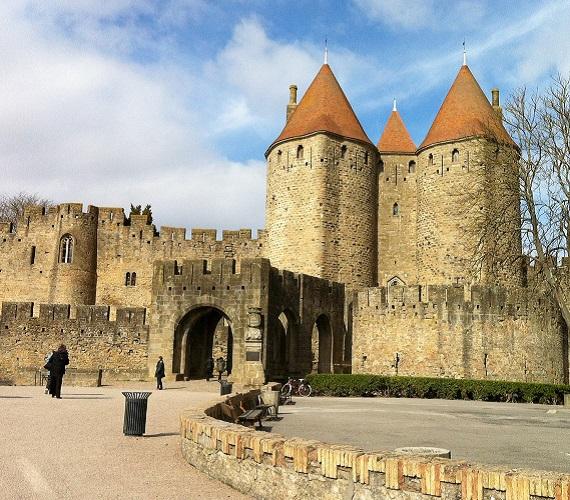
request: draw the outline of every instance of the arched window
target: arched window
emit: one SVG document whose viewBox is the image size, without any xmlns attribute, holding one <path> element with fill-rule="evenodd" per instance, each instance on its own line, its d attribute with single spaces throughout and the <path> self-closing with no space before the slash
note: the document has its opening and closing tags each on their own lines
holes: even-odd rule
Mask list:
<svg viewBox="0 0 570 500">
<path fill-rule="evenodd" d="M 344 159 L 346 156 L 347 150 L 347 146 L 345 145 L 344 144 L 341 148 L 341 159 Z"/>
<path fill-rule="evenodd" d="M 296 155 L 297 159 L 303 159 L 304 157 L 304 149 L 302 145 L 300 145 L 297 147 L 297 151 Z"/>
<path fill-rule="evenodd" d="M 135 286 L 136 284 L 136 272 L 133 272 L 131 275 L 131 286 Z"/>
<path fill-rule="evenodd" d="M 59 254 L 60 258 L 59 259 L 60 263 L 71 263 L 73 256 L 73 238 L 70 234 L 66 234 L 61 238 L 60 243 L 60 250 Z"/>
<path fill-rule="evenodd" d="M 130 272 L 127 272 L 125 276 L 125 286 L 130 286 L 131 284 L 131 276 Z"/>
<path fill-rule="evenodd" d="M 379 172 L 379 173 L 383 173 L 384 171 L 384 162 L 381 160 L 380 159 L 378 164 Z"/>
<path fill-rule="evenodd" d="M 428 157 L 428 166 L 433 166 L 434 162 L 433 154 L 430 154 Z"/>
<path fill-rule="evenodd" d="M 452 152 L 452 163 L 457 163 L 459 160 L 459 153 L 458 149 L 454 149 Z"/>
<path fill-rule="evenodd" d="M 414 173 L 416 168 L 416 162 L 412 160 L 411 160 L 408 165 L 408 169 L 409 173 Z"/>
<path fill-rule="evenodd" d="M 400 211 L 398 203 L 394 203 L 393 207 L 392 208 L 392 215 L 394 216 L 398 216 Z"/>
</svg>

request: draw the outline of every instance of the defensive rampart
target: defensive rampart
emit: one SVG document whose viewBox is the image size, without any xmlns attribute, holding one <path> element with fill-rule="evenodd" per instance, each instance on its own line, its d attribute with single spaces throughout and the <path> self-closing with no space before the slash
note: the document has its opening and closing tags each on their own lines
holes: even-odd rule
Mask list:
<svg viewBox="0 0 570 500">
<path fill-rule="evenodd" d="M 107 306 L 72 306 L 65 304 L 40 304 L 38 309 L 31 302 L 20 303 L 3 302 L 2 307 L 2 315 L 0 319 L 0 370 L 2 383 L 15 384 L 33 384 L 35 372 L 44 365 L 44 356 L 55 349 L 62 343 L 66 345 L 69 352 L 70 362 L 69 368 L 74 372 L 85 373 L 95 373 L 103 368 L 105 380 L 131 380 L 146 379 L 148 328 L 146 321 L 146 310 L 141 308 L 120 308 L 116 310 L 114 320 L 109 320 L 111 309 Z"/>
<path fill-rule="evenodd" d="M 523 290 L 518 294 L 508 294 L 504 289 L 480 287 L 467 289 L 462 286 L 396 287 L 369 289 L 358 293 L 354 308 L 353 373 L 367 373 L 511 380 L 559 383 L 567 382 L 568 367 L 567 336 L 563 327 L 559 310 L 554 303 L 545 296 L 530 300 Z"/>
<path fill-rule="evenodd" d="M 310 499 L 339 500 L 347 498 L 369 499 L 382 498 L 415 500 L 439 498 L 448 500 L 465 499 L 542 500 L 550 499 L 565 500 L 570 499 L 570 475 L 535 471 L 526 471 L 479 465 L 455 460 L 402 456 L 392 452 L 367 452 L 352 446 L 331 444 L 297 438 L 286 438 L 278 434 L 261 432 L 221 420 L 223 413 L 221 406 L 224 402 L 220 399 L 200 408 L 186 412 L 181 417 L 182 454 L 189 463 L 213 477 L 255 498 L 278 500 L 293 499 Z M 231 397 L 227 403 L 238 405 L 240 399 L 255 398 L 254 393 Z"/>
</svg>

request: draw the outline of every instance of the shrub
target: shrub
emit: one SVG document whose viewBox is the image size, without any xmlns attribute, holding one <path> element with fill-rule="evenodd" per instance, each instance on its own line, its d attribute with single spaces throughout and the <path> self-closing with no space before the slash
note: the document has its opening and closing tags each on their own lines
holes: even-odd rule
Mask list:
<svg viewBox="0 0 570 500">
<path fill-rule="evenodd" d="M 366 397 L 380 396 L 387 397 L 428 398 L 478 400 L 496 402 L 516 402 L 550 404 L 563 404 L 564 393 L 570 393 L 570 385 L 482 380 L 440 378 L 391 376 L 362 374 L 311 374 L 306 377 L 313 389 L 313 395 L 345 397 L 355 396 Z"/>
</svg>

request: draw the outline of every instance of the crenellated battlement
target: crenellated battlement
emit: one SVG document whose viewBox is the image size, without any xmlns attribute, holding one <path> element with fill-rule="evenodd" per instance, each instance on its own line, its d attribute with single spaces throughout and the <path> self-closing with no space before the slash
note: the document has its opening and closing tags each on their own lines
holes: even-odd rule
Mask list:
<svg viewBox="0 0 570 500">
<path fill-rule="evenodd" d="M 81 305 L 59 304 L 35 304 L 31 302 L 3 302 L 1 311 L 0 322 L 4 324 L 19 322 L 33 321 L 44 326 L 48 326 L 53 323 L 70 322 L 85 324 L 103 325 L 127 327 L 147 326 L 146 315 L 146 308 L 134 307 L 120 307 L 113 311 L 109 305 Z M 111 321 L 112 312 L 115 312 L 115 319 Z"/>
<path fill-rule="evenodd" d="M 461 320 L 483 321 L 487 319 L 499 320 L 507 318 L 526 318 L 530 313 L 540 309 L 545 313 L 556 310 L 555 304 L 546 297 L 530 299 L 525 290 L 521 290 L 517 292 L 509 292 L 505 289 L 497 287 L 474 286 L 469 288 L 462 286 L 429 285 L 425 286 L 397 286 L 370 288 L 357 293 L 359 311 L 373 310 L 385 315 L 410 316 L 426 319 L 437 318 L 441 320 L 453 322 Z"/>
</svg>

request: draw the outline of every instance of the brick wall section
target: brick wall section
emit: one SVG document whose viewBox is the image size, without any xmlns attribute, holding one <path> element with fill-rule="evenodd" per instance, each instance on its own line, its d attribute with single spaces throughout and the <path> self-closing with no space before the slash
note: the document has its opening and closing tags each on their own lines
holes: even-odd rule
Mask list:
<svg viewBox="0 0 570 500">
<path fill-rule="evenodd" d="M 379 201 L 378 208 L 378 279 L 380 285 L 386 286 L 392 278 L 397 277 L 403 284 L 412 285 L 417 283 L 416 238 L 417 210 L 417 157 L 413 155 L 382 154 L 383 169 L 380 170 L 378 178 Z M 394 215 L 394 204 L 398 204 L 398 214 Z M 410 171 L 410 161 L 414 163 Z"/>
<path fill-rule="evenodd" d="M 377 281 L 377 150 L 371 145 L 339 138 L 335 136 L 319 133 L 308 137 L 291 140 L 273 147 L 267 157 L 268 168 L 266 208 L 266 226 L 271 229 L 267 236 L 268 250 L 266 255 L 275 267 L 344 283 L 351 287 L 374 286 Z M 303 158 L 297 158 L 298 146 L 303 146 Z M 343 145 L 346 149 L 343 157 Z"/>
<path fill-rule="evenodd" d="M 33 372 L 44 366 L 44 356 L 55 349 L 63 342 L 69 351 L 71 369 L 88 372 L 95 372 L 99 369 L 104 369 L 104 379 L 117 379 L 122 380 L 146 378 L 148 327 L 145 321 L 146 311 L 141 308 L 121 308 L 116 311 L 116 319 L 109 322 L 109 306 L 73 306 L 66 304 L 39 304 L 39 312 L 32 303 L 15 303 L 3 302 L 2 307 L 2 315 L 0 319 L 0 369 L 2 382 L 12 384 L 33 384 Z"/>
<path fill-rule="evenodd" d="M 375 373 L 379 374 L 509 380 L 561 383 L 567 382 L 567 358 L 566 342 L 557 308 L 544 296 L 541 301 L 528 299 L 524 293 L 510 295 L 503 289 L 475 287 L 466 292 L 463 287 L 430 286 L 426 287 L 396 287 L 371 289 L 359 293 L 355 305 L 355 329 L 358 333 L 353 344 L 353 373 Z"/>
<path fill-rule="evenodd" d="M 433 459 L 410 456 L 400 456 L 392 452 L 367 452 L 352 446 L 331 444 L 297 438 L 286 438 L 277 434 L 260 432 L 231 423 L 218 420 L 221 416 L 221 401 L 217 400 L 181 415 L 182 454 L 189 463 L 213 477 L 255 498 L 280 500 L 320 498 L 330 500 L 350 498 L 369 499 L 375 498 L 469 500 L 493 498 L 507 500 L 568 500 L 570 496 L 570 475 L 536 471 L 513 470 L 439 458 Z M 236 395 L 232 400 L 247 399 L 248 395 Z"/>
</svg>

